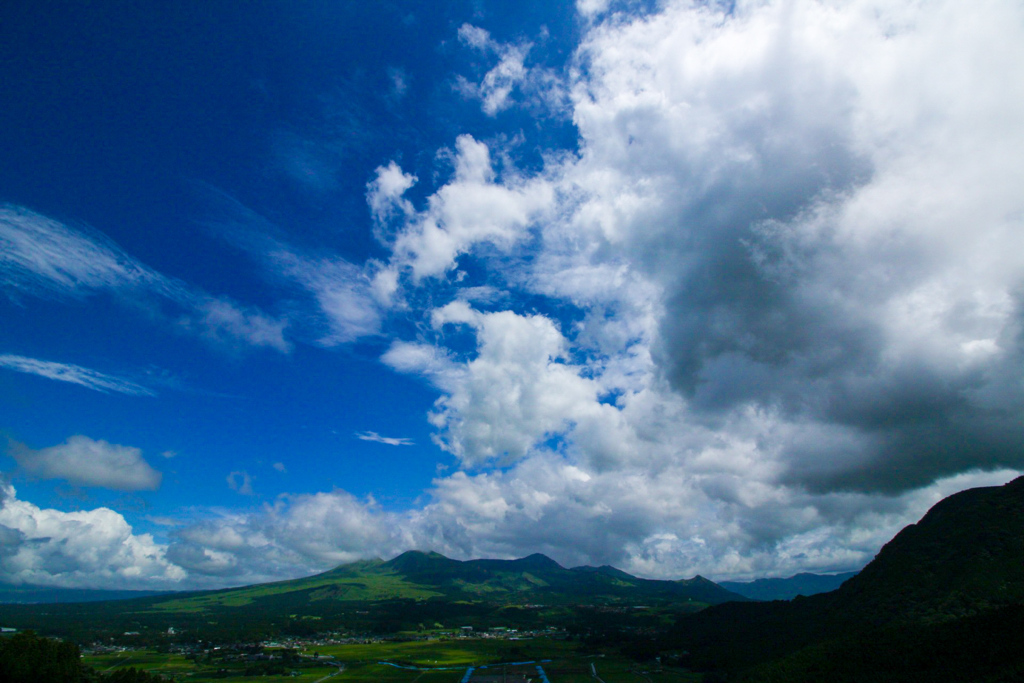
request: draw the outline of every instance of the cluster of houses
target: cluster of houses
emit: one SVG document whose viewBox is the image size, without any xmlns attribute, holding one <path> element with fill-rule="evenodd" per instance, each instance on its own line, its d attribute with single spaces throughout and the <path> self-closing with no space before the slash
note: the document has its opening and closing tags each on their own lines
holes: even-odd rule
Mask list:
<svg viewBox="0 0 1024 683">
<path fill-rule="evenodd" d="M 201 641 L 189 643 L 179 643 L 166 646 L 168 652 L 180 654 L 189 659 L 220 659 L 233 662 L 256 662 L 280 660 L 284 651 L 305 652 L 315 652 L 319 647 L 352 644 L 370 644 L 387 642 L 416 641 L 444 639 L 489 639 L 522 640 L 540 637 L 560 639 L 567 637 L 566 633 L 554 627 L 531 629 L 517 629 L 501 626 L 485 628 L 463 626 L 455 629 L 437 630 L 422 633 L 378 635 L 331 632 L 312 637 L 287 637 L 255 643 L 228 643 L 214 644 Z M 137 645 L 132 646 L 108 644 L 97 642 L 83 649 L 83 654 L 99 654 L 114 653 L 135 649 Z M 316 656 L 322 660 L 332 660 L 331 656 Z M 166 632 L 173 635 L 177 631 L 172 627 Z M 123 635 L 139 635 L 134 632 L 128 632 Z M 300 655 L 307 659 L 311 655 Z"/>
</svg>

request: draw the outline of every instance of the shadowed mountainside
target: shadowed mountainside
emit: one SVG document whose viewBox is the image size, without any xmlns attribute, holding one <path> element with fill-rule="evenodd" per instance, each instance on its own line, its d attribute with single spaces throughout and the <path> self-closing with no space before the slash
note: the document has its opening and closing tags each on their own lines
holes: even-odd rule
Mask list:
<svg viewBox="0 0 1024 683">
<path fill-rule="evenodd" d="M 1024 476 L 1003 486 L 972 489 L 955 494 L 936 504 L 918 523 L 907 526 L 883 548 L 867 567 L 834 591 L 786 602 L 723 604 L 680 619 L 670 637 L 671 645 L 689 650 L 696 665 L 705 668 L 740 669 L 785 656 L 810 645 L 853 638 L 855 642 L 866 642 L 884 628 L 912 640 L 922 633 L 948 634 L 959 627 L 931 628 L 954 620 L 1007 610 L 1010 615 L 1024 602 Z"/>
</svg>

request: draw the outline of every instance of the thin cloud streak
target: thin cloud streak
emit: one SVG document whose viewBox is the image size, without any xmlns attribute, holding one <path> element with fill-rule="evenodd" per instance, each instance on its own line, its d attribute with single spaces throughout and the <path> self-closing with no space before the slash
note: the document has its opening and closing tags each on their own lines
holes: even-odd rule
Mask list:
<svg viewBox="0 0 1024 683">
<path fill-rule="evenodd" d="M 358 432 L 354 435 L 360 440 L 376 442 L 394 446 L 410 445 L 414 445 L 415 442 L 410 438 L 398 437 L 400 438 L 382 436 L 371 430 L 366 432 Z"/>
<path fill-rule="evenodd" d="M 224 347 L 269 347 L 287 354 L 292 347 L 283 335 L 289 321 L 272 317 L 253 307 L 241 305 L 225 297 L 215 296 L 153 270 L 131 257 L 109 239 L 85 228 L 79 230 L 20 206 L 0 204 L 0 286 L 15 300 L 18 294 L 54 299 L 81 299 L 104 290 L 116 294 L 123 303 L 141 307 L 171 323 L 177 329 L 187 331 Z M 163 311 L 168 302 L 175 311 Z"/>
<path fill-rule="evenodd" d="M 0 367 L 19 372 L 35 375 L 49 379 L 74 384 L 103 393 L 115 392 L 130 395 L 156 397 L 157 392 L 131 381 L 76 365 L 36 359 L 15 355 L 5 354 L 0 356 Z"/>
</svg>

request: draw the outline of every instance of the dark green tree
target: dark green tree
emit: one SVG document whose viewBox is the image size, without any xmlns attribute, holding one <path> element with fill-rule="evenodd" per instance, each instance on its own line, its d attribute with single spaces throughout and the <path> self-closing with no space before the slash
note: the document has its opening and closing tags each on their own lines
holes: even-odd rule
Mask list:
<svg viewBox="0 0 1024 683">
<path fill-rule="evenodd" d="M 7 683 L 38 683 L 42 681 L 49 683 L 80 683 L 83 672 L 78 645 L 44 638 L 29 631 L 0 640 L 0 681 Z"/>
</svg>

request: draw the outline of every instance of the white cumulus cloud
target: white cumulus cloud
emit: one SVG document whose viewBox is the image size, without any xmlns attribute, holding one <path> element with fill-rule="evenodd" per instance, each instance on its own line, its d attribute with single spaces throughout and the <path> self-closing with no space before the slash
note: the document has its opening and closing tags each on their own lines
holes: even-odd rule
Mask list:
<svg viewBox="0 0 1024 683">
<path fill-rule="evenodd" d="M 440 480 L 432 519 L 443 538 L 464 551 L 559 547 L 557 541 L 650 574 L 689 567 L 720 576 L 858 566 L 922 507 L 917 501 L 956 482 L 1003 480 L 1024 467 L 1024 392 L 1014 379 L 1024 354 L 1021 288 L 1024 265 L 1024 156 L 1024 97 L 1011 80 L 1024 66 L 1023 9 L 1008 2 L 910 4 L 871 0 L 831 3 L 799 1 L 720 4 L 668 2 L 644 16 L 601 15 L 608 3 L 580 3 L 590 17 L 570 80 L 572 116 L 580 135 L 577 155 L 551 154 L 541 173 L 516 177 L 505 187 L 541 186 L 549 200 L 532 221 L 518 221 L 498 250 L 472 252 L 509 285 L 576 307 L 575 322 L 556 322 L 553 314 L 518 309 L 478 311 L 461 298 L 432 312 L 433 335 L 394 343 L 381 360 L 399 371 L 421 374 L 443 392 L 430 416 L 438 442 L 480 473 Z M 455 256 L 490 240 L 482 218 L 456 234 L 434 220 L 441 200 L 469 189 L 457 171 L 430 204 L 398 232 L 394 261 L 419 273 L 402 287 L 452 268 Z M 477 340 L 473 353 L 445 345 L 450 325 L 470 330 Z M 473 49 L 492 50 L 489 33 L 467 26 L 459 35 Z M 592 517 L 595 524 L 577 537 L 570 527 Z M 555 515 L 561 501 L 572 501 L 581 508 Z"/>
<path fill-rule="evenodd" d="M 509 168 L 498 182 L 488 146 L 468 135 L 457 138 L 454 159 L 454 177 L 429 198 L 426 209 L 409 214 L 411 206 L 400 203 L 402 194 L 415 180 L 392 163 L 385 172 L 378 172 L 378 178 L 370 193 L 370 200 L 375 212 L 386 202 L 404 207 L 401 212 L 403 219 L 392 241 L 391 270 L 398 271 L 409 270 L 416 283 L 425 278 L 442 276 L 454 267 L 456 258 L 479 245 L 487 244 L 506 252 L 527 236 L 529 227 L 551 206 L 554 198 L 553 187 L 543 179 L 525 179 Z"/>
<path fill-rule="evenodd" d="M 40 508 L 17 498 L 15 489 L 7 483 L 0 486 L 0 574 L 5 582 L 67 587 L 100 588 L 174 588 L 187 578 L 187 571 L 167 560 L 165 546 L 157 543 L 150 534 L 137 534 L 121 515 L 107 508 L 70 512 Z"/>
<path fill-rule="evenodd" d="M 138 448 L 114 444 L 76 434 L 62 444 L 38 450 L 31 449 L 21 444 L 11 444 L 10 453 L 24 471 L 41 479 L 61 479 L 76 485 L 93 486 L 125 491 L 152 490 L 159 488 L 163 475 L 149 465 Z"/>
</svg>

